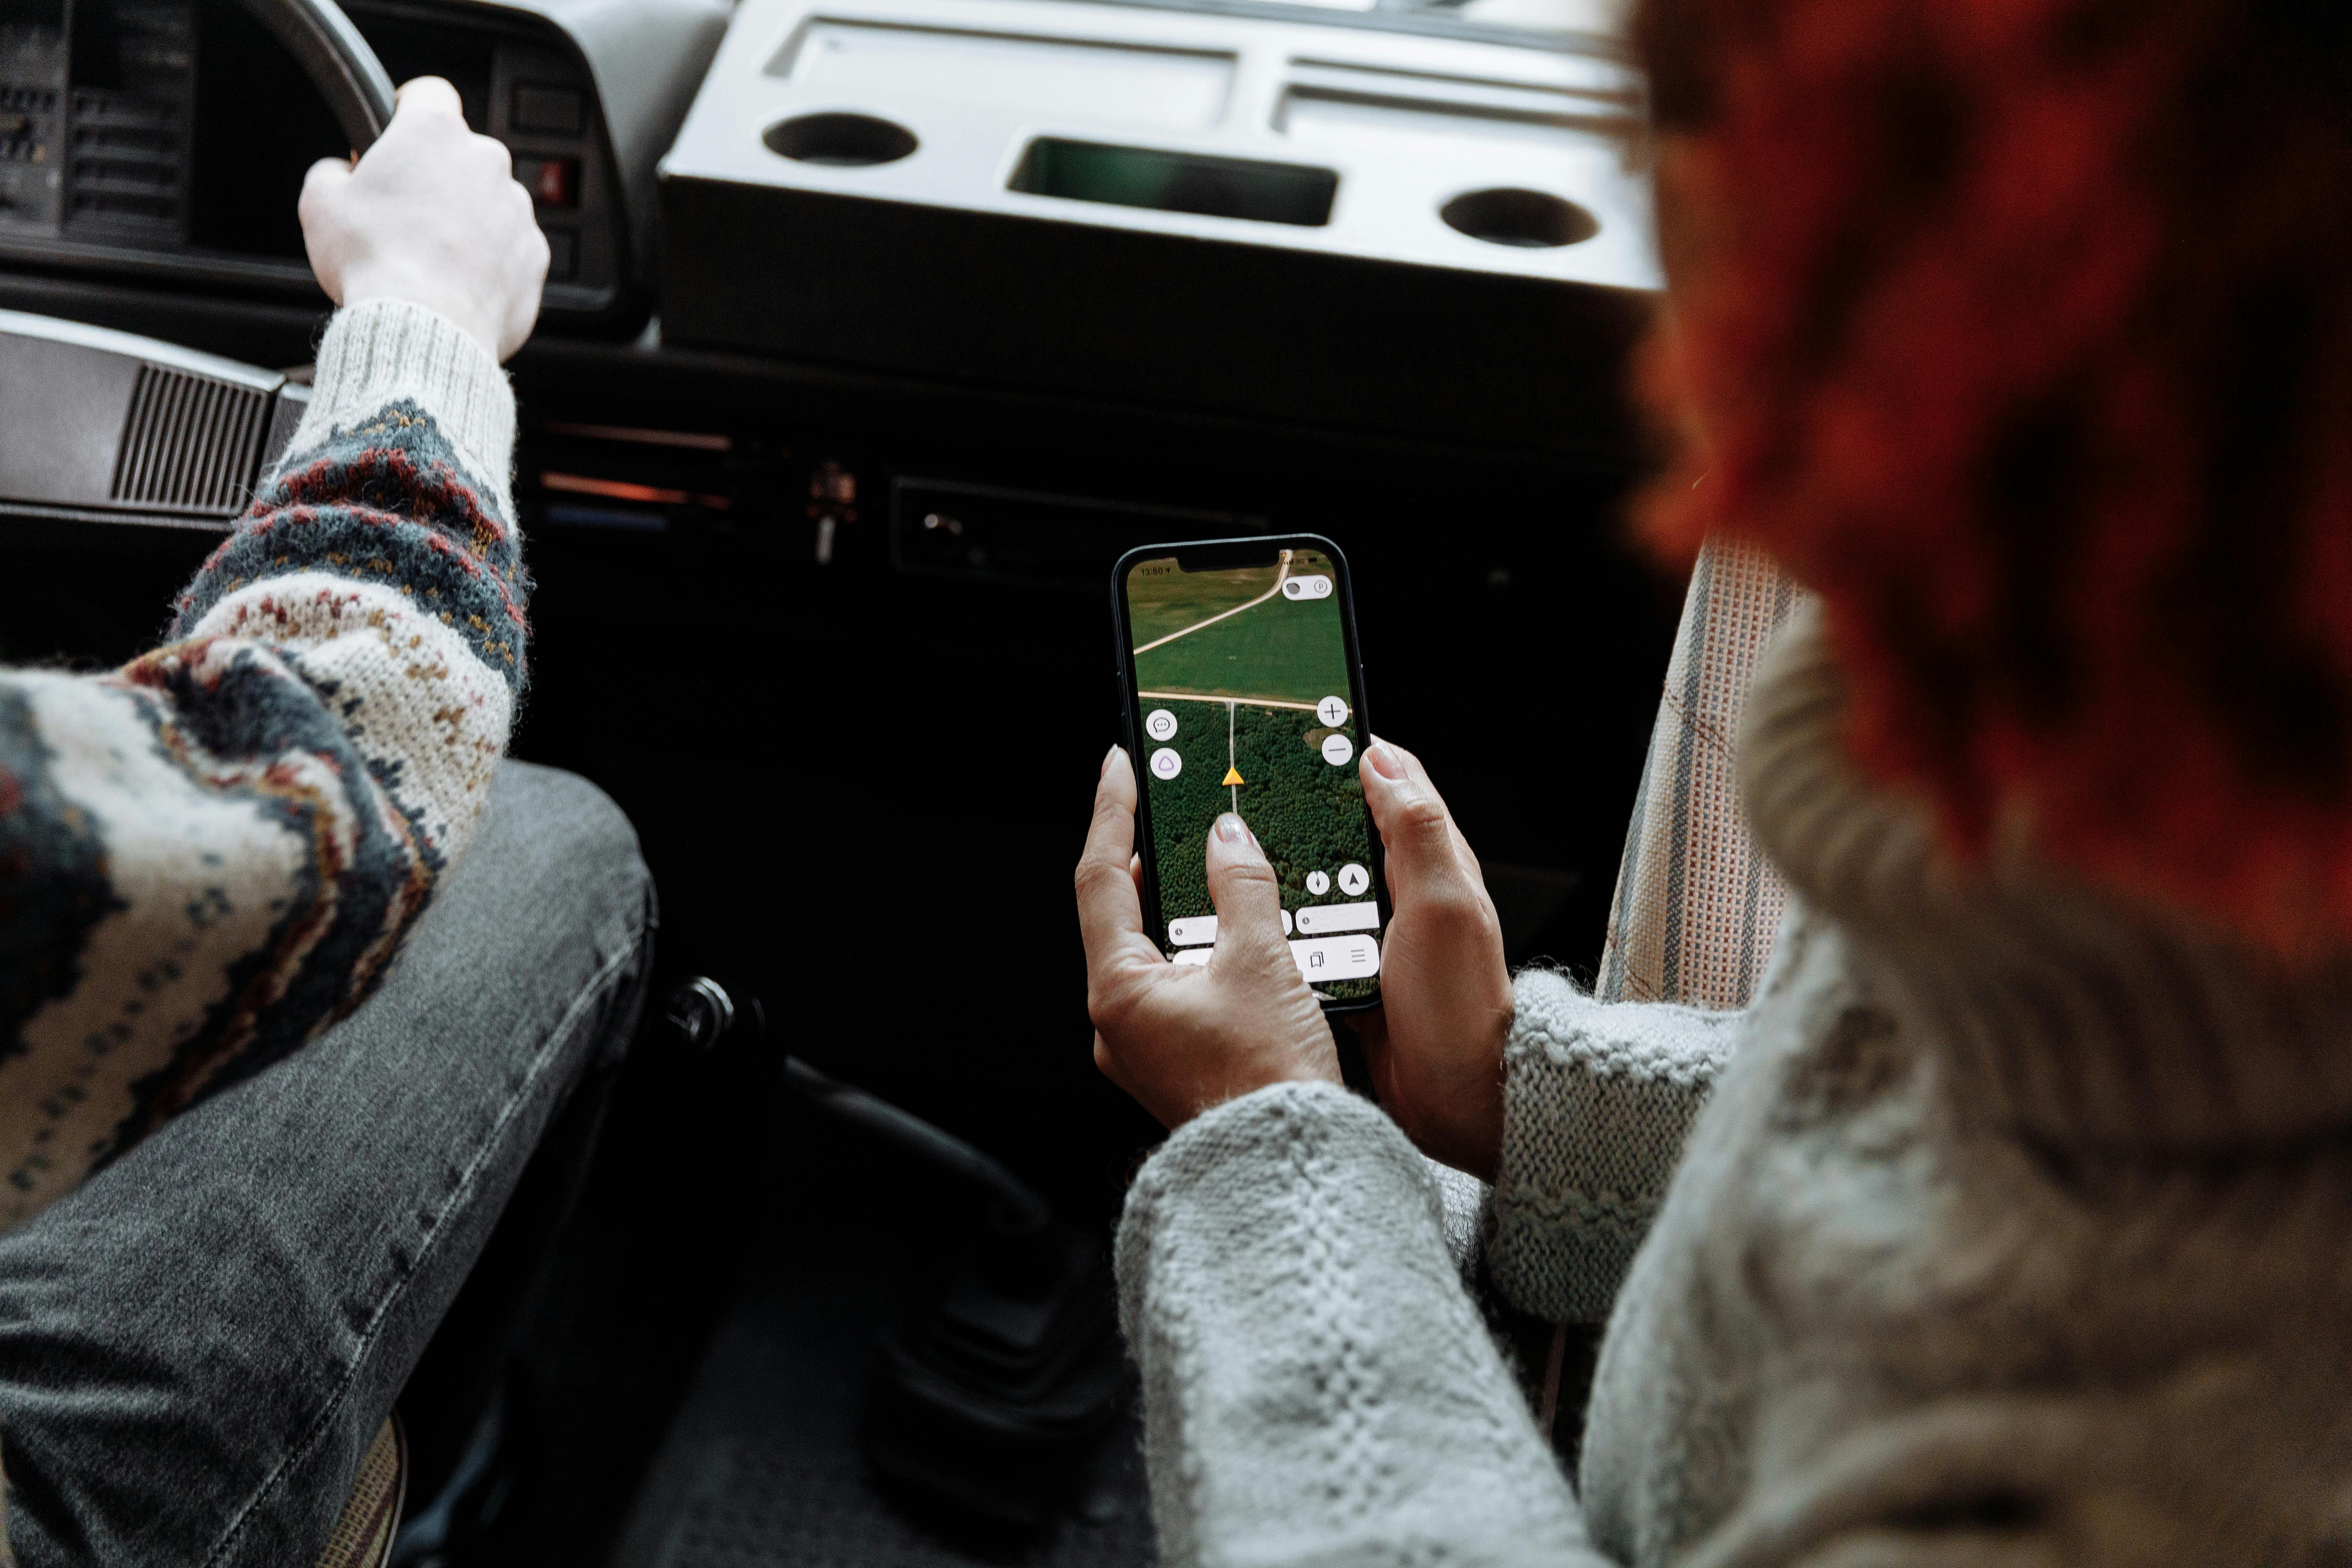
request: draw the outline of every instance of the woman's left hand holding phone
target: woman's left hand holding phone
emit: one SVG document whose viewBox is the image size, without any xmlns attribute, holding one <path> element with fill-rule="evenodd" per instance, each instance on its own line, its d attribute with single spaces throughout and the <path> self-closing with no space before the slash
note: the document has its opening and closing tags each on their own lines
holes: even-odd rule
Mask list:
<svg viewBox="0 0 2352 1568">
<path fill-rule="evenodd" d="M 1419 759 L 1402 747 L 1376 737 L 1360 760 L 1360 776 L 1385 850 L 1384 873 L 1393 906 L 1382 958 L 1382 1006 L 1354 1021 L 1380 1102 L 1418 1147 L 1436 1160 L 1491 1182 L 1499 1164 L 1505 1119 L 1504 1048 L 1516 1006 L 1500 924 L 1477 859 Z"/>
<path fill-rule="evenodd" d="M 1220 816 L 1207 841 L 1207 881 L 1218 920 L 1216 944 L 1206 965 L 1171 963 L 1145 931 L 1135 861 L 1137 780 L 1125 749 L 1114 746 L 1104 763 L 1087 844 L 1076 871 L 1076 894 L 1088 968 L 1088 1011 L 1096 1029 L 1094 1054 L 1100 1069 L 1171 1130 L 1219 1104 L 1282 1081 L 1341 1081 L 1330 1027 L 1291 954 L 1281 924 L 1279 891 L 1272 868 L 1247 827 L 1232 813 Z"/>
</svg>

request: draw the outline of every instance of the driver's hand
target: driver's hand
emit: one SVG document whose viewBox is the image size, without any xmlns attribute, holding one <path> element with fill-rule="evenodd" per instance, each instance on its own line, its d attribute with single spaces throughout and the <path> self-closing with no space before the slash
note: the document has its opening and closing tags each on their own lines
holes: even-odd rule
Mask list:
<svg viewBox="0 0 2352 1568">
<path fill-rule="evenodd" d="M 1203 966 L 1171 964 L 1145 933 L 1134 868 L 1136 780 L 1126 751 L 1115 747 L 1105 762 L 1087 844 L 1076 874 L 1079 913 L 1088 967 L 1088 1010 L 1097 1030 L 1094 1053 L 1099 1068 L 1171 1130 L 1208 1109 L 1279 1081 L 1340 1081 L 1340 1072 L 1330 1031 L 1292 955 L 1281 927 L 1278 887 L 1265 854 L 1236 815 L 1222 815 L 1207 838 L 1207 880 L 1219 923 L 1213 958 Z"/>
<path fill-rule="evenodd" d="M 310 169 L 299 206 L 310 260 L 323 289 L 342 307 L 375 299 L 400 300 L 432 309 L 464 329 L 503 362 L 525 342 L 536 320 L 550 255 L 528 192 L 512 176 L 511 155 L 499 142 L 467 131 L 457 89 L 441 78 L 413 79 L 399 89 L 396 112 L 383 133 L 358 162 L 325 159 Z"/>
<path fill-rule="evenodd" d="M 1381 1105 L 1423 1151 L 1437 1160 L 1491 1182 L 1499 1164 L 1504 1117 L 1503 1054 L 1515 1007 L 1499 922 L 1475 858 L 1416 756 L 1377 737 L 1360 759 L 1360 775 L 1385 849 L 1385 873 L 1394 910 L 1381 952 L 1381 1008 L 1357 1022 L 1368 1066 Z"/>
</svg>

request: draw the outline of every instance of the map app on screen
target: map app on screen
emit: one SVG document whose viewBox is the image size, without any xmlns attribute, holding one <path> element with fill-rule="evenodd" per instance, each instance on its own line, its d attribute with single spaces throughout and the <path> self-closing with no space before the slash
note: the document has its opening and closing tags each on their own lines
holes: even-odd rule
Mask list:
<svg viewBox="0 0 2352 1568">
<path fill-rule="evenodd" d="M 1304 549 L 1282 551 L 1270 565 L 1186 572 L 1173 555 L 1136 563 L 1124 579 L 1132 663 L 1142 718 L 1138 764 L 1146 791 L 1160 904 L 1156 915 L 1162 948 L 1177 963 L 1206 963 L 1215 938 L 1215 917 L 1205 879 L 1206 839 L 1219 814 L 1234 811 L 1254 831 L 1276 873 L 1292 954 L 1312 987 L 1337 1001 L 1377 994 L 1382 921 L 1371 828 L 1356 762 L 1366 738 L 1351 705 L 1352 688 L 1335 567 L 1328 555 Z"/>
</svg>

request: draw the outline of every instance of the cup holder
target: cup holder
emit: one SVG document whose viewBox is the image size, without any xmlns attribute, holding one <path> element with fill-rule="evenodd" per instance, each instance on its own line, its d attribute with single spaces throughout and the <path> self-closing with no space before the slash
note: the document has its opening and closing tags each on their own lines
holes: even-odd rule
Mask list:
<svg viewBox="0 0 2352 1568">
<path fill-rule="evenodd" d="M 1531 248 L 1562 247 L 1590 239 L 1599 232 L 1600 223 L 1586 210 L 1559 196 L 1526 188 L 1503 187 L 1474 191 L 1455 197 L 1441 207 L 1439 216 L 1452 228 L 1470 237 L 1492 244 Z"/>
<path fill-rule="evenodd" d="M 910 131 L 894 121 L 866 114 L 835 111 L 804 114 L 782 121 L 767 128 L 762 139 L 769 150 L 797 162 L 833 166 L 870 166 L 901 160 L 916 151 L 919 142 Z"/>
</svg>

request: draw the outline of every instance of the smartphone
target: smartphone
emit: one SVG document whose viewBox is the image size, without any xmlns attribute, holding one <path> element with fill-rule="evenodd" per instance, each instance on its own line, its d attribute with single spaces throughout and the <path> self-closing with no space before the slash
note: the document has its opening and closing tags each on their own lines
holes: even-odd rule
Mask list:
<svg viewBox="0 0 2352 1568">
<path fill-rule="evenodd" d="M 1391 914 L 1379 841 L 1362 790 L 1357 762 L 1370 737 L 1348 566 L 1337 545 L 1306 534 L 1144 546 L 1128 552 L 1115 565 L 1111 587 L 1126 744 L 1140 781 L 1138 835 L 1145 926 L 1173 963 L 1207 963 L 1217 925 L 1205 879 L 1206 838 L 1222 812 L 1236 812 L 1255 834 L 1279 880 L 1286 937 L 1302 973 L 1329 1012 L 1357 1011 L 1379 1003 L 1382 935 Z"/>
</svg>

